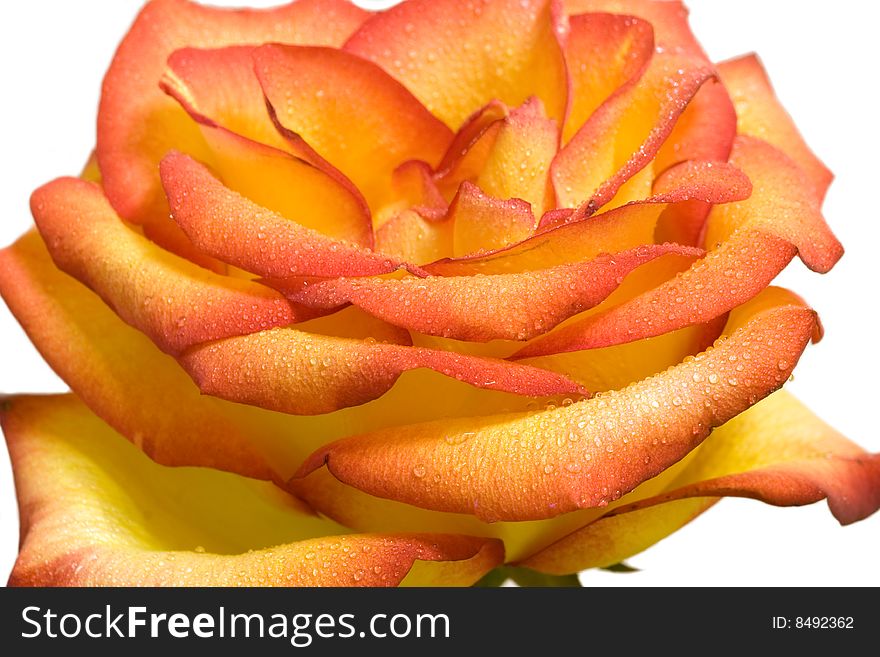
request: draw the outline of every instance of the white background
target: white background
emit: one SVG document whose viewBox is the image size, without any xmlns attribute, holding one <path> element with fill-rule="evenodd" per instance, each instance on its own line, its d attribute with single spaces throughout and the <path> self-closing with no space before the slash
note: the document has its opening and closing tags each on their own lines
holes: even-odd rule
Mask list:
<svg viewBox="0 0 880 657">
<path fill-rule="evenodd" d="M 764 0 L 691 0 L 692 26 L 703 44 L 715 60 L 755 50 L 761 55 L 780 96 L 813 147 L 837 175 L 825 205 L 826 216 L 848 253 L 829 275 L 811 274 L 797 261 L 780 277 L 819 309 L 827 331 L 825 341 L 807 350 L 789 387 L 816 412 L 869 450 L 880 451 L 880 432 L 877 427 L 877 268 L 878 218 L 876 196 L 880 181 L 876 158 L 880 150 L 876 90 L 878 58 L 876 26 L 880 20 L 879 3 L 845 0 L 835 2 Z M 31 190 L 55 176 L 78 173 L 94 142 L 94 125 L 101 78 L 116 45 L 140 6 L 139 0 L 34 0 L 5 4 L 0 30 L 0 59 L 3 63 L 3 101 L 0 105 L 0 186 L 0 246 L 8 244 L 29 227 L 28 197 Z M 581 576 L 586 585 L 845 585 L 880 585 L 880 514 L 844 529 L 838 526 L 823 503 L 797 509 L 779 509 L 748 500 L 726 500 L 692 524 L 629 562 L 643 571 L 628 576 L 589 571 Z M 42 361 L 4 305 L 0 304 L 0 393 L 61 391 L 66 388 Z M 0 449 L 0 578 L 5 579 L 15 559 L 18 532 L 13 489 L 6 452 Z"/>
</svg>

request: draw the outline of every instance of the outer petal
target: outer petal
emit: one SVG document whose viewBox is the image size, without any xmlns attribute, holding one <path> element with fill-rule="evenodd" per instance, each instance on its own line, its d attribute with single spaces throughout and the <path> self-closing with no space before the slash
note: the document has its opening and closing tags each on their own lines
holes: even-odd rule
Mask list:
<svg viewBox="0 0 880 657">
<path fill-rule="evenodd" d="M 601 104 L 619 88 L 635 81 L 641 76 L 651 59 L 654 49 L 654 39 L 653 30 L 649 22 L 632 17 L 603 13 L 577 15 L 570 18 L 570 32 L 565 45 L 565 57 L 572 83 L 572 104 L 563 135 L 563 141 L 568 142 L 571 138 Z"/>
<path fill-rule="evenodd" d="M 812 192 L 810 181 L 790 158 L 767 142 L 746 136 L 739 136 L 730 160 L 745 172 L 753 182 L 756 192 L 746 202 L 715 207 L 708 218 L 704 240 L 706 246 L 711 248 L 745 226 L 758 228 L 787 240 L 796 247 L 803 262 L 812 270 L 822 273 L 828 272 L 843 254 L 842 246 L 830 230 L 819 210 L 820 201 Z"/>
<path fill-rule="evenodd" d="M 308 311 L 298 311 L 281 296 L 254 282 L 215 274 L 165 251 L 127 227 L 119 219 L 97 185 L 77 179 L 63 178 L 38 189 L 32 197 L 31 206 L 38 227 L 59 267 L 93 289 L 128 323 L 142 330 L 164 351 L 175 354 L 197 343 L 289 324 L 316 315 Z"/>
<path fill-rule="evenodd" d="M 373 400 L 387 392 L 404 371 L 419 368 L 428 368 L 478 387 L 536 397 L 559 395 L 586 396 L 586 390 L 563 376 L 528 366 L 522 366 L 495 359 L 475 357 L 451 352 L 388 344 L 377 344 L 375 339 L 356 340 L 317 335 L 291 329 L 277 329 L 195 347 L 179 358 L 203 393 L 272 410 L 300 415 L 322 414 Z"/>
<path fill-rule="evenodd" d="M 56 268 L 38 235 L 30 232 L 13 246 L 0 252 L 0 293 L 48 363 L 96 413 L 156 461 L 166 465 L 198 465 L 281 482 L 286 482 L 307 455 L 328 441 L 360 431 L 448 417 L 526 409 L 531 404 L 542 403 L 528 397 L 478 388 L 424 368 L 405 372 L 388 393 L 370 403 L 318 417 L 290 416 L 203 395 L 175 360 L 161 353 L 143 333 L 125 324 L 98 296 Z M 362 337 L 324 325 L 336 317 L 310 321 L 311 330 Z M 373 329 L 369 331 L 379 339 L 398 339 Z M 343 328 L 355 325 L 349 313 Z"/>
<path fill-rule="evenodd" d="M 14 467 L 23 531 L 21 551 L 10 579 L 10 585 L 47 586 L 131 585 L 166 586 L 386 586 L 399 584 L 418 560 L 449 561 L 444 584 L 469 584 L 503 560 L 503 549 L 498 541 L 450 535 L 347 535 L 347 530 L 331 521 L 314 516 L 306 506 L 269 484 L 209 470 L 164 468 L 148 460 L 92 414 L 73 396 L 43 398 L 25 397 L 5 401 L 1 417 Z"/>
<path fill-rule="evenodd" d="M 317 451 L 303 465 L 296 476 L 302 477 L 325 465 L 337 479 L 371 494 L 437 510 L 474 514 L 486 520 L 531 520 L 551 517 L 577 509 L 604 506 L 675 463 L 703 441 L 713 430 L 782 385 L 816 327 L 815 313 L 803 306 L 785 305 L 761 311 L 708 351 L 661 374 L 612 392 L 559 409 L 523 416 L 516 414 L 423 424 L 344 439 Z M 751 367 L 738 370 L 737 359 L 747 358 Z"/>
<path fill-rule="evenodd" d="M 283 46 L 271 44 L 258 48 L 254 54 L 255 69 L 268 103 L 281 126 L 299 136 L 355 183 L 375 212 L 391 200 L 388 193 L 392 172 L 405 161 L 415 158 L 436 166 L 452 140 L 453 134 L 400 84 L 374 64 L 349 53 L 326 48 Z"/>
<path fill-rule="evenodd" d="M 707 219 L 705 243 L 710 252 L 686 272 L 625 303 L 538 339 L 516 355 L 521 357 L 606 346 L 657 335 L 689 325 L 706 322 L 743 303 L 765 288 L 798 252 L 811 269 L 825 272 L 842 256 L 842 248 L 825 223 L 809 182 L 793 162 L 770 145 L 748 137 L 739 137 L 731 161 L 748 175 L 754 187 L 752 195 L 744 201 L 715 206 Z"/>
<path fill-rule="evenodd" d="M 190 116 L 198 123 L 207 148 L 207 162 L 220 176 L 226 185 L 261 205 L 321 233 L 372 247 L 372 226 L 369 210 L 362 196 L 340 172 L 310 153 L 287 153 L 291 146 L 277 131 L 268 113 L 260 84 L 253 69 L 253 48 L 240 46 L 214 50 L 184 49 L 172 53 L 162 84 L 164 90 L 178 100 Z"/>
<path fill-rule="evenodd" d="M 199 249 L 230 264 L 262 276 L 282 278 L 297 275 L 365 275 L 389 272 L 398 267 L 401 263 L 385 255 L 364 249 L 355 244 L 331 238 L 260 206 L 226 187 L 203 165 L 181 153 L 170 153 L 161 162 L 161 176 L 173 218 Z"/>
<path fill-rule="evenodd" d="M 781 390 L 720 427 L 697 451 L 696 455 L 661 494 L 618 508 L 525 560 L 522 564 L 544 572 L 566 573 L 613 564 L 631 556 L 671 533 L 710 506 L 718 496 L 752 497 L 776 505 L 803 505 L 827 498 L 829 507 L 842 524 L 868 517 L 880 507 L 880 455 L 869 455 L 820 420 L 788 393 Z"/>
<path fill-rule="evenodd" d="M 411 0 L 372 17 L 346 42 L 345 49 L 378 64 L 404 84 L 437 116 L 453 129 L 458 128 L 471 114 L 491 100 L 497 99 L 511 106 L 519 105 L 533 94 L 543 101 L 549 115 L 561 126 L 567 104 L 567 84 L 563 54 L 558 41 L 560 12 L 555 2 L 548 0 L 479 0 L 466 6 L 457 0 Z"/>
<path fill-rule="evenodd" d="M 439 277 L 392 279 L 371 277 L 308 281 L 286 286 L 284 282 L 270 283 L 295 303 L 318 308 L 331 308 L 351 303 L 392 324 L 425 334 L 479 342 L 494 340 L 525 340 L 542 334 L 566 319 L 601 302 L 623 281 L 623 277 L 641 265 L 666 254 L 699 257 L 702 251 L 676 245 L 650 245 L 612 255 L 606 254 L 590 261 L 527 272 L 474 277 Z"/>
<path fill-rule="evenodd" d="M 98 119 L 97 153 L 107 195 L 116 210 L 126 219 L 140 223 L 156 221 L 167 215 L 155 166 L 171 147 L 199 154 L 204 153 L 198 129 L 175 102 L 163 93 L 158 86 L 170 54 L 181 47 L 216 47 L 271 41 L 338 46 L 368 15 L 344 0 L 300 0 L 272 10 L 231 10 L 208 7 L 182 0 L 153 0 L 144 9 L 119 47 L 104 81 Z"/>
<path fill-rule="evenodd" d="M 804 141 L 791 118 L 780 103 L 773 90 L 762 64 L 756 55 L 748 55 L 718 64 L 718 72 L 736 107 L 738 133 L 759 138 L 773 145 L 786 154 L 802 168 L 811 181 L 820 200 L 824 197 L 833 175 L 815 155 Z"/>
</svg>

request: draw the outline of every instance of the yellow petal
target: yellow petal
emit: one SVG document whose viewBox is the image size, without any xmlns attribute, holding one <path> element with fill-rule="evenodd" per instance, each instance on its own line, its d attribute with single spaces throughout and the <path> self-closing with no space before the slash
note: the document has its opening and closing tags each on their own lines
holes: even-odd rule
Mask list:
<svg viewBox="0 0 880 657">
<path fill-rule="evenodd" d="M 503 550 L 497 541 L 451 535 L 354 535 L 332 521 L 314 515 L 305 505 L 270 484 L 199 468 L 166 468 L 155 464 L 88 411 L 73 395 L 53 397 L 21 397 L 5 400 L 0 416 L 13 463 L 23 530 L 21 551 L 10 579 L 11 585 L 48 586 L 157 586 L 391 586 L 399 584 L 417 561 L 454 561 L 441 572 L 446 584 L 469 585 L 502 560 Z"/>
</svg>

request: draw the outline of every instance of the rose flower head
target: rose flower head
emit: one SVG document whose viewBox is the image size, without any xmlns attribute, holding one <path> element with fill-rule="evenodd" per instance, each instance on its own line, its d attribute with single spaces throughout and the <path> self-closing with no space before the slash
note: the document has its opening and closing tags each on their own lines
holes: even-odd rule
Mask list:
<svg viewBox="0 0 880 657">
<path fill-rule="evenodd" d="M 816 313 L 796 293 L 770 284 L 791 261 L 825 274 L 844 253 L 820 211 L 832 175 L 804 142 L 753 55 L 713 65 L 689 29 L 686 9 L 677 0 L 406 0 L 384 11 L 369 12 L 343 0 L 302 0 L 265 10 L 211 8 L 184 0 L 148 1 L 118 47 L 102 86 L 95 152 L 81 176 L 56 179 L 32 193 L 35 228 L 0 253 L 0 293 L 35 345 L 73 392 L 62 396 L 8 396 L 0 414 L 14 468 L 23 535 L 11 585 L 471 585 L 501 565 L 551 576 L 618 564 L 678 529 L 725 496 L 746 496 L 784 507 L 825 500 L 841 524 L 861 520 L 880 507 L 880 459 L 847 440 L 782 389 L 805 348 L 823 334 Z"/>
</svg>

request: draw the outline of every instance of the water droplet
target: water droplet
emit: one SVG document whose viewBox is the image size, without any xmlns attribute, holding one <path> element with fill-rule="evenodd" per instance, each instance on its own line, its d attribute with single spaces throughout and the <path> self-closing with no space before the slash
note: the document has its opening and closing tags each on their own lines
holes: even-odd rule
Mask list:
<svg viewBox="0 0 880 657">
<path fill-rule="evenodd" d="M 426 467 L 423 465 L 416 465 L 413 469 L 413 473 L 415 477 L 420 478 L 424 477 L 426 473 Z"/>
</svg>

